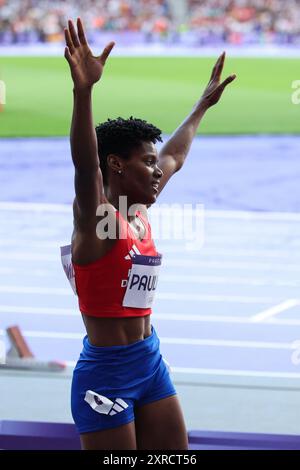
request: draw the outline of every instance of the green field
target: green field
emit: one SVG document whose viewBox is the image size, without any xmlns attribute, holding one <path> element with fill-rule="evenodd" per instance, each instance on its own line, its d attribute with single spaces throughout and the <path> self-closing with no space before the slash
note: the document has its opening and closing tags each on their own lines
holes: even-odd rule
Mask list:
<svg viewBox="0 0 300 470">
<path fill-rule="evenodd" d="M 102 81 L 97 84 L 94 93 L 94 118 L 96 123 L 119 116 L 127 117 L 131 115 L 149 120 L 162 129 L 164 133 L 171 133 L 190 110 L 200 95 L 209 77 L 214 58 L 117 58 L 109 59 Z M 300 107 L 291 103 L 292 82 L 300 78 L 300 61 L 295 59 L 245 59 L 227 59 L 224 75 L 235 72 L 239 78 L 227 89 L 221 103 L 207 114 L 199 132 L 206 134 L 254 134 L 258 133 L 279 134 L 300 134 Z M 51 136 L 67 135 L 69 131 L 72 107 L 72 86 L 68 66 L 64 58 L 50 57 L 1 57 L 0 62 L 0 79 L 5 81 L 7 90 L 5 111 L 0 114 L 0 136 Z"/>
</svg>

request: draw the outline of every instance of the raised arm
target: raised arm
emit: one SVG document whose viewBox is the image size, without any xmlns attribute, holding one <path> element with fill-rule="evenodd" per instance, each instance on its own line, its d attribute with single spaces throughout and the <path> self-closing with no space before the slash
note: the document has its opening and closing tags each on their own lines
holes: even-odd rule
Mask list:
<svg viewBox="0 0 300 470">
<path fill-rule="evenodd" d="M 214 67 L 208 84 L 203 94 L 187 117 L 176 130 L 160 151 L 159 156 L 159 165 L 163 172 L 159 188 L 159 193 L 173 174 L 181 168 L 187 156 L 193 139 L 196 134 L 197 130 L 202 119 L 207 110 L 219 101 L 226 86 L 234 80 L 237 76 L 233 75 L 227 77 L 221 84 L 221 76 L 224 65 L 225 57 L 225 51 L 217 61 Z"/>
<path fill-rule="evenodd" d="M 66 42 L 65 57 L 69 64 L 74 86 L 73 90 L 74 98 L 74 103 L 70 137 L 72 158 L 75 169 L 75 187 L 76 199 L 74 205 L 75 212 L 77 220 L 82 227 L 87 227 L 95 220 L 96 210 L 97 206 L 105 200 L 102 180 L 102 176 L 99 165 L 97 142 L 92 113 L 92 89 L 94 84 L 99 81 L 102 75 L 105 63 L 114 45 L 113 41 L 107 45 L 100 56 L 97 57 L 93 56 L 86 39 L 82 23 L 80 19 L 77 20 L 77 33 L 72 21 L 69 20 L 68 26 L 65 30 L 65 38 Z"/>
</svg>

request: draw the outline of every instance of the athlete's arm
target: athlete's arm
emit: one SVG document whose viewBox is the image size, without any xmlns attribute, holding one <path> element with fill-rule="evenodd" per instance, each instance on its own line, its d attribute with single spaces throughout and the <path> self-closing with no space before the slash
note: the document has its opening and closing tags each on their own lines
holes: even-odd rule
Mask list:
<svg viewBox="0 0 300 470">
<path fill-rule="evenodd" d="M 105 63 L 114 45 L 114 42 L 109 43 L 98 58 L 93 56 L 86 39 L 81 19 L 77 19 L 77 33 L 72 21 L 69 20 L 68 26 L 65 30 L 65 38 L 66 42 L 65 57 L 69 64 L 74 86 L 73 90 L 74 98 L 74 103 L 70 137 L 72 158 L 75 169 L 75 187 L 76 199 L 75 201 L 77 222 L 83 227 L 87 227 L 96 220 L 96 209 L 100 203 L 105 201 L 103 187 L 102 176 L 99 165 L 97 142 L 92 113 L 92 89 L 94 84 L 99 81 L 102 75 Z"/>
<path fill-rule="evenodd" d="M 182 166 L 187 156 L 193 139 L 196 133 L 200 123 L 204 115 L 209 108 L 218 103 L 226 86 L 234 80 L 237 76 L 233 75 L 227 77 L 221 84 L 221 76 L 225 59 L 225 53 L 223 53 L 217 61 L 214 67 L 208 84 L 202 96 L 195 105 L 191 112 L 169 139 L 159 152 L 159 166 L 163 171 L 163 175 L 159 187 L 159 192 L 161 191 L 173 174 L 177 172 Z"/>
</svg>

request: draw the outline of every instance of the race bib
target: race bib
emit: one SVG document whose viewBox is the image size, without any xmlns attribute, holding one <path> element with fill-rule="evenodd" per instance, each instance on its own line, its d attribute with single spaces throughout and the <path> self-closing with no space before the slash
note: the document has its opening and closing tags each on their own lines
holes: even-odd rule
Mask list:
<svg viewBox="0 0 300 470">
<path fill-rule="evenodd" d="M 70 284 L 75 295 L 77 295 L 75 280 L 75 275 L 73 266 L 71 258 L 71 245 L 67 245 L 67 246 L 60 247 L 61 253 L 61 260 L 64 271 Z"/>
<path fill-rule="evenodd" d="M 161 265 L 162 254 L 157 256 L 135 255 L 132 259 L 132 268 L 131 268 L 126 290 L 122 304 L 124 307 L 145 308 L 151 308 L 153 302 L 158 281 L 158 276 Z"/>
</svg>

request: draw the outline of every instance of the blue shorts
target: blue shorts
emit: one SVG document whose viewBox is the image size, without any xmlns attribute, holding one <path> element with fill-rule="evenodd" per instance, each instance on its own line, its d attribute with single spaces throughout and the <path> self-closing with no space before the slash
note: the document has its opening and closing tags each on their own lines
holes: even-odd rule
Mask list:
<svg viewBox="0 0 300 470">
<path fill-rule="evenodd" d="M 123 346 L 99 347 L 91 345 L 86 335 L 83 341 L 83 348 L 73 374 L 71 398 L 72 415 L 79 434 L 114 428 L 129 423 L 135 419 L 134 408 L 177 394 L 170 377 L 169 372 L 160 352 L 160 342 L 154 329 L 152 326 L 152 334 L 145 339 L 132 344 Z"/>
</svg>

